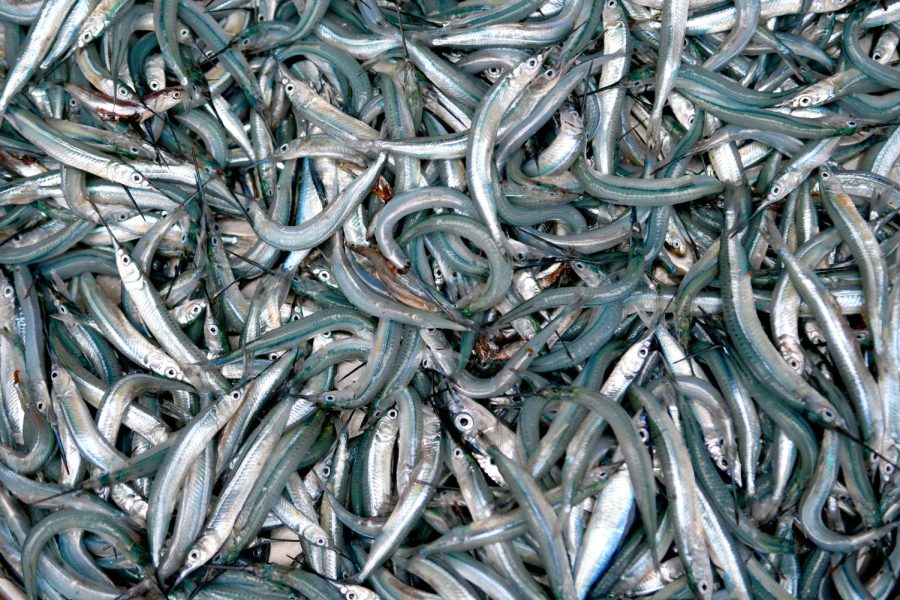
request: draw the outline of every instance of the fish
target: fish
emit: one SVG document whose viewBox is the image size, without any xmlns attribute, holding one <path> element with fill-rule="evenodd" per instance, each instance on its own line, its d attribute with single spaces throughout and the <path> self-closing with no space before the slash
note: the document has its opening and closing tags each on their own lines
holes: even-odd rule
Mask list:
<svg viewBox="0 0 900 600">
<path fill-rule="evenodd" d="M 458 1 L 30 0 L 0 3 L 0 418 L 0 596 L 15 598 L 498 599 L 845 597 L 893 599 L 900 576 L 900 61 L 900 3 L 869 0 L 534 0 Z"/>
</svg>

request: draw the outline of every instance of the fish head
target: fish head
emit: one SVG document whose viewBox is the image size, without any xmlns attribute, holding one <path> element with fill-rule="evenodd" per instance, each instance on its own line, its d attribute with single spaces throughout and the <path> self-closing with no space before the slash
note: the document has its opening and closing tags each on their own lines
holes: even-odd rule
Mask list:
<svg viewBox="0 0 900 600">
<path fill-rule="evenodd" d="M 514 80 L 522 85 L 525 85 L 537 76 L 543 64 L 544 58 L 542 54 L 537 54 L 519 63 L 511 72 L 511 76 Z"/>
</svg>

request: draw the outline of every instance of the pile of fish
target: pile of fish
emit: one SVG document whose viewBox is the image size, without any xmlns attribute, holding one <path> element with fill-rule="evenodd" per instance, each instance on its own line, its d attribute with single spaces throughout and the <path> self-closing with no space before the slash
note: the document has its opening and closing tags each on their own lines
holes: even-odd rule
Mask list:
<svg viewBox="0 0 900 600">
<path fill-rule="evenodd" d="M 900 130 L 900 0 L 0 0 L 0 597 L 99 600 L 119 598 L 510 600 L 609 598 L 895 598 L 900 590 Z"/>
</svg>

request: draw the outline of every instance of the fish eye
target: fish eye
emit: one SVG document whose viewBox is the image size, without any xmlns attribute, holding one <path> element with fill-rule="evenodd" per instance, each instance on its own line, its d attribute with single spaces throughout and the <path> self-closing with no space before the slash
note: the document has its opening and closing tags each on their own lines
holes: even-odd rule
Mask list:
<svg viewBox="0 0 900 600">
<path fill-rule="evenodd" d="M 57 369 L 53 369 L 50 374 L 51 379 L 55 379 L 58 378 L 59 374 L 58 370 Z"/>
<path fill-rule="evenodd" d="M 75 108 L 78 106 L 78 102 L 73 98 L 72 97 L 69 101 L 69 106 L 73 108 Z"/>
<path fill-rule="evenodd" d="M 185 37 L 185 38 L 189 36 L 189 31 L 185 28 L 184 28 L 180 30 L 180 33 L 181 37 Z"/>
<path fill-rule="evenodd" d="M 280 148 L 280 150 L 282 153 L 287 152 L 289 148 L 288 144 L 282 144 Z"/>
<path fill-rule="evenodd" d="M 233 390 L 230 395 L 232 399 L 237 399 L 239 398 L 241 394 L 239 390 Z"/>
<path fill-rule="evenodd" d="M 847 122 L 847 126 L 851 127 L 855 127 L 857 126 L 857 122 L 854 120 L 848 120 Z"/>
<path fill-rule="evenodd" d="M 329 403 L 334 402 L 335 398 L 336 397 L 332 394 L 328 394 L 323 397 L 323 398 L 325 402 Z"/>
<path fill-rule="evenodd" d="M 357 593 L 351 590 L 346 593 L 345 597 L 349 600 L 356 600 L 357 598 Z"/>
<path fill-rule="evenodd" d="M 821 178 L 824 180 L 826 180 L 830 178 L 831 176 L 830 172 L 826 171 L 822 171 L 821 174 Z"/>
<path fill-rule="evenodd" d="M 265 15 L 261 14 L 258 17 L 258 21 L 261 22 L 265 21 Z"/>
<path fill-rule="evenodd" d="M 329 273 L 325 271 L 321 271 L 319 274 L 319 277 L 322 282 L 327 281 L 331 278 Z"/>
<path fill-rule="evenodd" d="M 573 266 L 576 270 L 580 270 L 584 269 L 584 265 L 581 261 L 573 263 Z"/>
<path fill-rule="evenodd" d="M 200 560 L 200 555 L 199 551 L 195 550 L 192 550 L 189 554 L 189 559 L 194 562 Z"/>
<path fill-rule="evenodd" d="M 776 185 L 771 188 L 771 194 L 776 196 L 780 195 L 781 191 L 781 189 L 780 185 Z"/>
<path fill-rule="evenodd" d="M 174 378 L 177 374 L 175 369 L 171 367 L 165 371 L 166 376 L 170 378 Z"/>
<path fill-rule="evenodd" d="M 87 42 L 91 41 L 92 37 L 92 35 L 90 31 L 88 31 L 83 34 L 82 34 L 81 38 L 83 42 Z"/>
<path fill-rule="evenodd" d="M 211 325 L 208 327 L 208 331 L 213 335 L 217 335 L 219 331 L 218 327 L 215 325 Z"/>
<path fill-rule="evenodd" d="M 191 310 L 192 313 L 197 314 L 201 311 L 201 309 L 200 305 L 194 305 Z"/>
<path fill-rule="evenodd" d="M 698 588 L 701 593 L 706 593 L 709 589 L 709 585 L 706 581 L 702 581 L 698 584 Z"/>
<path fill-rule="evenodd" d="M 121 258 L 121 262 L 126 265 L 130 264 L 131 262 L 131 260 L 129 256 L 127 255 L 123 255 Z"/>
<path fill-rule="evenodd" d="M 555 69 L 550 68 L 545 71 L 544 76 L 549 79 L 555 77 L 556 73 Z"/>
<path fill-rule="evenodd" d="M 799 100 L 799 104 L 802 106 L 808 106 L 810 105 L 812 101 L 810 97 L 808 96 L 801 96 Z"/>
<path fill-rule="evenodd" d="M 10 296 L 11 298 L 14 293 L 14 289 L 10 286 L 8 285 L 3 288 L 3 295 L 9 298 Z"/>
<path fill-rule="evenodd" d="M 834 418 L 834 413 L 829 409 L 825 409 L 822 411 L 822 415 L 825 420 L 831 422 Z"/>
<path fill-rule="evenodd" d="M 399 413 L 394 409 L 390 409 L 386 414 L 386 418 L 393 419 L 397 417 Z"/>
<path fill-rule="evenodd" d="M 537 61 L 535 58 L 531 58 L 527 61 L 527 65 L 529 68 L 533 68 L 537 66 Z"/>
<path fill-rule="evenodd" d="M 132 182 L 137 183 L 139 183 L 143 181 L 143 176 L 138 173 L 134 172 L 136 173 L 132 173 L 130 177 Z"/>
<path fill-rule="evenodd" d="M 248 38 L 244 38 L 241 42 L 242 45 L 245 46 L 249 45 L 250 41 Z"/>
<path fill-rule="evenodd" d="M 499 75 L 500 71 L 501 70 L 497 67 L 490 67 L 492 68 L 488 69 L 488 73 L 492 75 Z"/>
<path fill-rule="evenodd" d="M 321 475 L 324 477 L 328 477 L 330 474 L 330 467 L 324 465 L 321 469 Z"/>
<path fill-rule="evenodd" d="M 638 354 L 639 357 L 644 358 L 648 355 L 648 351 L 647 348 L 643 347 L 639 349 Z"/>
<path fill-rule="evenodd" d="M 182 92 L 177 90 L 175 90 L 172 95 L 174 99 L 180 99 L 182 96 Z"/>
<path fill-rule="evenodd" d="M 290 93 L 294 91 L 295 87 L 292 83 L 288 83 L 285 87 L 286 92 Z"/>
<path fill-rule="evenodd" d="M 454 421 L 456 425 L 460 430 L 465 431 L 469 430 L 473 426 L 473 422 L 471 417 L 466 413 L 457 416 Z"/>
<path fill-rule="evenodd" d="M 458 458 L 462 458 L 464 454 L 464 452 L 459 448 L 455 448 L 453 452 L 454 457 Z"/>
</svg>

